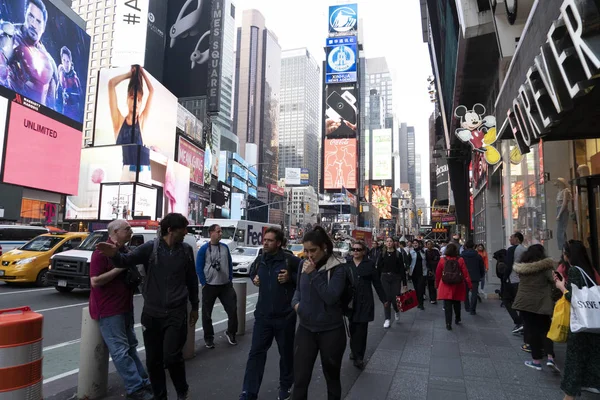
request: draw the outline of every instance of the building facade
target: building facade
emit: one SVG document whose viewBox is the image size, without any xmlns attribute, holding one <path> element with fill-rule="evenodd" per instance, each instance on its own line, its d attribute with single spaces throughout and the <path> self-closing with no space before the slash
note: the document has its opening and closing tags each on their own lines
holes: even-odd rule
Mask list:
<svg viewBox="0 0 600 400">
<path fill-rule="evenodd" d="M 308 224 L 312 225 L 316 224 L 318 220 L 319 204 L 319 198 L 318 194 L 312 186 L 305 186 L 303 187 L 288 187 L 285 189 L 288 202 L 287 212 L 291 217 L 291 224 L 304 229 Z"/>
<path fill-rule="evenodd" d="M 417 198 L 416 191 L 416 163 L 415 140 L 415 132 L 414 127 L 408 125 L 407 130 L 407 139 L 406 143 L 407 153 L 407 176 L 411 194 L 413 199 Z"/>
</svg>

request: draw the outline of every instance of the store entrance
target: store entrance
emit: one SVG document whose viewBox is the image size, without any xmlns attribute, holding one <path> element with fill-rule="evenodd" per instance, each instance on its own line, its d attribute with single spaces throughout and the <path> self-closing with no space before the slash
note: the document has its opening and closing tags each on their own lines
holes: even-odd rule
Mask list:
<svg viewBox="0 0 600 400">
<path fill-rule="evenodd" d="M 577 233 L 578 237 L 586 246 L 590 251 L 591 258 L 594 265 L 600 265 L 600 248 L 599 244 L 600 230 L 600 175 L 591 175 L 578 178 L 576 181 L 577 190 L 575 200 L 575 214 L 577 226 Z"/>
</svg>

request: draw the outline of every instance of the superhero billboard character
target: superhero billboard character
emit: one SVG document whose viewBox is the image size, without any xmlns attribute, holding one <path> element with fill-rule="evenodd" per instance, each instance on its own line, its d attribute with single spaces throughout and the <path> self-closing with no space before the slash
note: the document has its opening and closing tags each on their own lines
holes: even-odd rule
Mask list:
<svg viewBox="0 0 600 400">
<path fill-rule="evenodd" d="M 58 87 L 57 106 L 58 110 L 68 117 L 74 119 L 78 119 L 82 111 L 82 90 L 80 81 L 74 69 L 71 51 L 65 45 L 61 49 L 61 59 L 62 63 L 58 66 Z"/>
</svg>

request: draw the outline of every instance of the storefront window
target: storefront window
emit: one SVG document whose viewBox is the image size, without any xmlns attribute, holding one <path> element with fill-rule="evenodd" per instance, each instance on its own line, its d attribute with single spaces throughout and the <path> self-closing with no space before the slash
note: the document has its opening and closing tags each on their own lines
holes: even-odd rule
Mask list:
<svg viewBox="0 0 600 400">
<path fill-rule="evenodd" d="M 42 201 L 23 198 L 21 208 L 21 217 L 19 223 L 24 224 L 31 224 L 33 223 L 45 225 L 52 225 L 56 226 L 58 223 L 59 206 L 58 204 Z"/>
</svg>

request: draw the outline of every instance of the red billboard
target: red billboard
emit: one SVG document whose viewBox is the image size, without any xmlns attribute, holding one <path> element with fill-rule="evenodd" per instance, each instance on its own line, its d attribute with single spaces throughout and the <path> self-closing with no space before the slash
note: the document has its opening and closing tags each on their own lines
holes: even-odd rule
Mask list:
<svg viewBox="0 0 600 400">
<path fill-rule="evenodd" d="M 357 139 L 351 139 L 326 139 L 324 146 L 324 189 L 328 190 L 335 189 L 357 189 Z"/>
<path fill-rule="evenodd" d="M 202 186 L 204 185 L 204 162 L 205 152 L 187 140 L 179 136 L 177 157 L 177 161 L 190 169 L 190 181 L 195 184 Z"/>
<path fill-rule="evenodd" d="M 274 194 L 282 196 L 285 194 L 285 189 L 276 185 L 272 184 L 269 184 L 268 187 L 269 191 Z"/>
<path fill-rule="evenodd" d="M 78 189 L 82 135 L 79 131 L 13 101 L 10 111 L 4 170 L 4 182 L 54 192 L 77 195 Z"/>
</svg>

